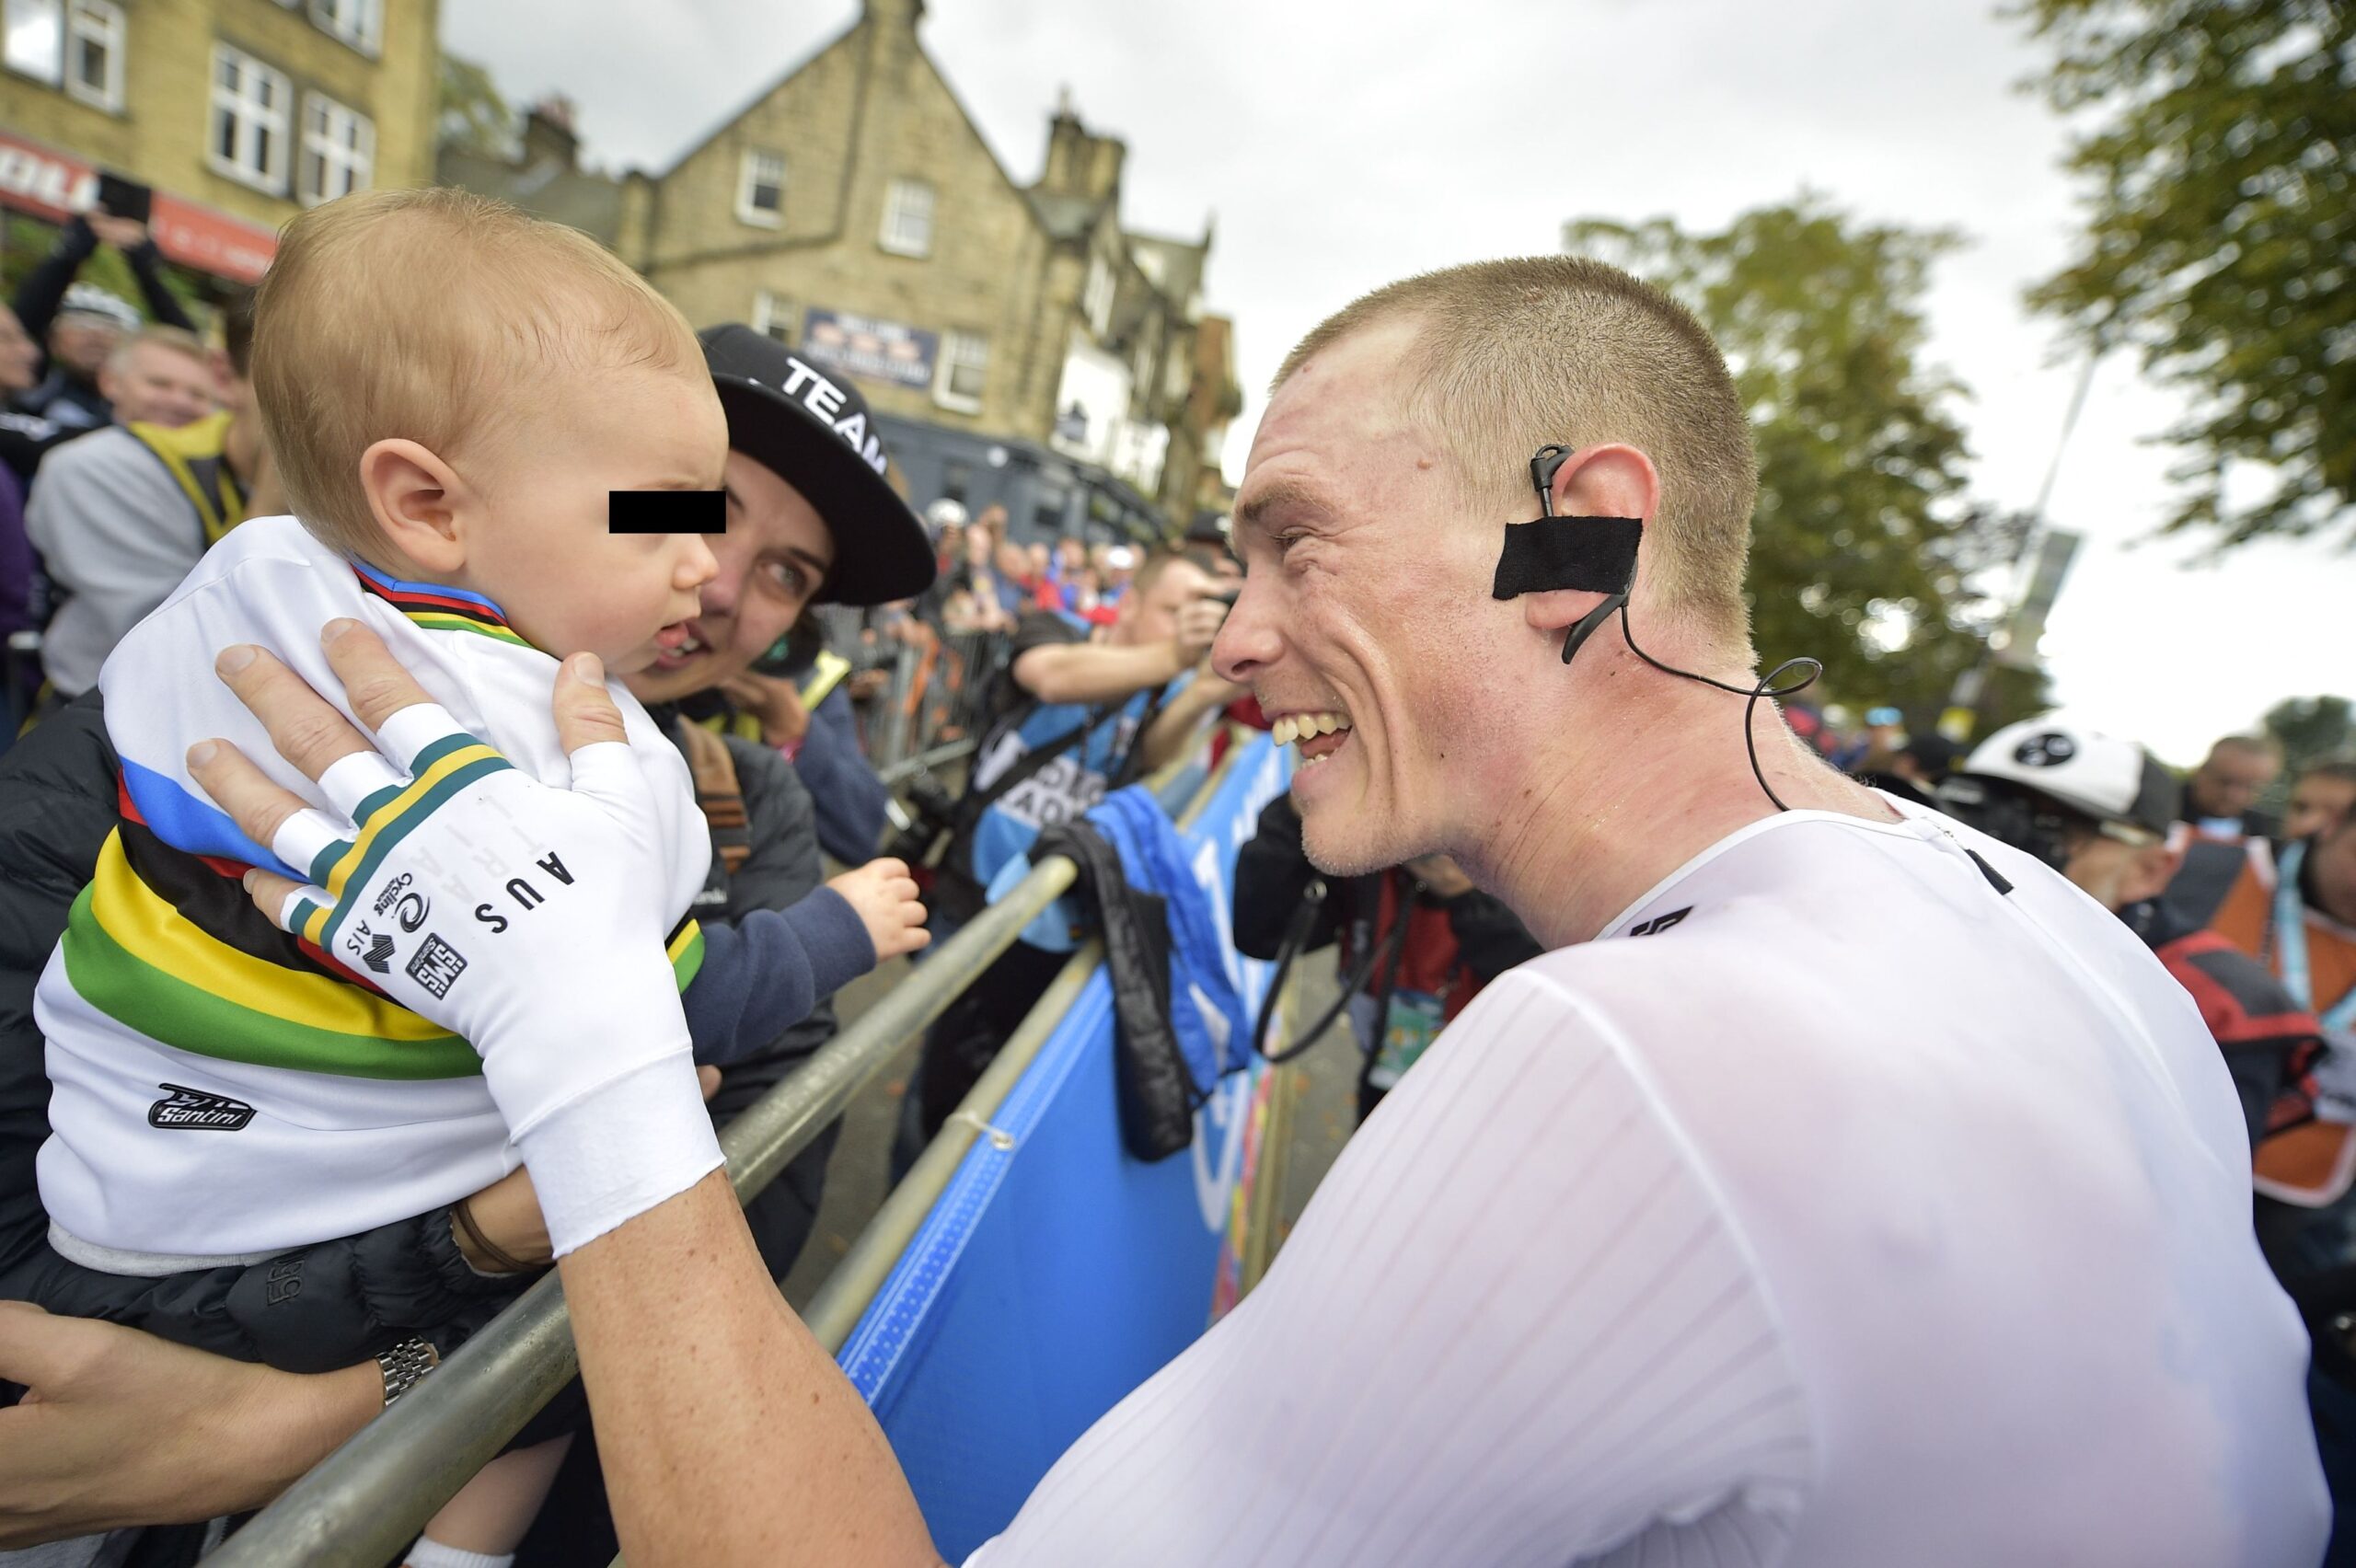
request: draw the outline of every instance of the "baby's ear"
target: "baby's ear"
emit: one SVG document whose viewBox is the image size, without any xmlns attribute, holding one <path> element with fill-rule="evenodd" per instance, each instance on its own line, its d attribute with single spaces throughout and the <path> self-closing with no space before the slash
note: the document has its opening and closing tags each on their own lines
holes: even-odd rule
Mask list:
<svg viewBox="0 0 2356 1568">
<path fill-rule="evenodd" d="M 390 438 L 372 444 L 360 457 L 360 478 L 372 513 L 384 538 L 402 557 L 430 573 L 453 573 L 464 569 L 467 551 L 456 513 L 461 480 L 434 453 L 414 441 Z"/>
</svg>

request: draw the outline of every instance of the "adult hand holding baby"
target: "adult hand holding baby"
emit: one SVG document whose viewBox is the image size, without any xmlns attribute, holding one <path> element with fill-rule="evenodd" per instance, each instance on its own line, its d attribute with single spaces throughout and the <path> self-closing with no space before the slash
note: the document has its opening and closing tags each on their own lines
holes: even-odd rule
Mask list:
<svg viewBox="0 0 2356 1568">
<path fill-rule="evenodd" d="M 320 788 L 349 822 L 307 806 L 224 741 L 191 751 L 190 772 L 249 836 L 314 879 L 309 887 L 259 868 L 246 879 L 250 897 L 274 921 L 360 967 L 398 1001 L 475 1044 L 488 1087 L 531 1170 L 559 1257 L 714 1170 L 721 1158 L 692 1069 L 677 990 L 642 889 L 665 874 L 642 774 L 629 763 L 623 721 L 593 656 L 567 660 L 554 689 L 557 730 L 573 767 L 573 790 L 541 785 L 460 731 L 364 625 L 330 622 L 321 642 L 356 716 L 379 736 L 391 759 L 267 651 L 233 648 L 219 662 L 223 679 L 261 722 L 283 755 Z"/>
</svg>

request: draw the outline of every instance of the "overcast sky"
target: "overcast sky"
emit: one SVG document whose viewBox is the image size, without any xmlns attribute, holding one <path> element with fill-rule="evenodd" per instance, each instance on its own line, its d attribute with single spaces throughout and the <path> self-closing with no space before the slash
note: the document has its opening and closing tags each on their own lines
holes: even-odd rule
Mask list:
<svg viewBox="0 0 2356 1568">
<path fill-rule="evenodd" d="M 1457 261 L 1556 249 L 1565 218 L 1668 216 L 1701 227 L 1811 187 L 1863 218 L 1962 229 L 1973 242 L 1935 274 L 1933 356 L 1967 384 L 1977 494 L 2026 508 L 2047 470 L 2078 366 L 2054 363 L 2051 330 L 2019 307 L 2021 290 L 2064 259 L 2073 215 L 2058 122 L 2019 83 L 2039 62 L 2019 29 L 1979 0 L 1814 0 L 1791 7 L 1736 0 L 1459 0 L 1406 12 L 1334 0 L 1191 0 L 1141 6 L 1087 0 L 933 0 L 921 36 L 1012 176 L 1026 184 L 1040 173 L 1047 115 L 1063 87 L 1086 122 L 1128 141 L 1124 218 L 1128 226 L 1192 236 L 1217 212 L 1207 302 L 1235 318 L 1246 404 L 1226 466 L 1238 477 L 1269 375 L 1293 340 L 1354 295 L 1406 273 Z M 2051 521 L 2089 536 L 2043 644 L 2064 707 L 2183 763 L 2284 696 L 2356 690 L 2356 555 L 2327 544 L 2249 547 L 2219 566 L 2186 568 L 2194 547 L 2142 543 L 2164 506 L 2168 453 L 2149 444 L 2177 408 L 2122 360 L 2103 364 L 2052 493 Z M 506 0 L 443 7 L 444 46 L 486 63 L 514 102 L 560 90 L 573 98 L 593 160 L 659 170 L 857 17 L 857 0 Z M 1761 649 L 1767 663 L 1805 650 Z"/>
</svg>

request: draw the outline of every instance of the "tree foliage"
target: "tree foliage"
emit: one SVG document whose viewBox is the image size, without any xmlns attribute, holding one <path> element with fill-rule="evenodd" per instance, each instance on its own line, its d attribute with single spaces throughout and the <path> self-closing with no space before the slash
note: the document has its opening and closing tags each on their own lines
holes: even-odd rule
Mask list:
<svg viewBox="0 0 2356 1568">
<path fill-rule="evenodd" d="M 1663 217 L 1634 225 L 1591 220 L 1565 225 L 1566 248 L 1611 262 L 1663 287 L 1698 315 L 1724 351 L 1753 422 L 1761 476 L 1749 580 L 1757 645 L 1765 666 L 1801 653 L 1822 661 L 1825 697 L 1863 705 L 1895 703 L 1923 723 L 1940 710 L 1957 674 L 1978 660 L 1997 609 L 1974 585 L 2018 554 L 2029 520 L 1965 501 L 1967 441 L 1952 408 L 1963 388 L 1920 361 L 1927 334 L 1922 304 L 1933 263 L 1961 242 L 1956 234 L 1857 223 L 1806 193 L 1794 202 L 1743 213 L 1719 233 L 1687 232 Z M 1992 683 L 1987 707 L 1998 722 L 2039 710 L 2041 681 L 2015 674 Z"/>
<path fill-rule="evenodd" d="M 445 52 L 440 58 L 438 84 L 438 139 L 441 145 L 484 156 L 504 158 L 514 156 L 517 146 L 516 116 L 485 66 Z"/>
<path fill-rule="evenodd" d="M 2282 779 L 2291 780 L 2305 765 L 2328 756 L 2356 755 L 2356 713 L 2352 713 L 2350 699 L 2334 695 L 2288 698 L 2275 705 L 2262 718 L 2264 728 L 2282 747 L 2285 762 Z"/>
<path fill-rule="evenodd" d="M 2191 394 L 2195 411 L 2167 434 L 2185 453 L 2171 477 L 2181 489 L 2164 526 L 2209 534 L 2222 548 L 2265 534 L 2298 536 L 2348 529 L 2343 542 L 2356 546 L 2356 8 L 2344 0 L 2023 0 L 2015 11 L 2055 53 L 2043 86 L 2050 102 L 2083 125 L 2068 163 L 2086 182 L 2087 227 L 2074 260 L 2030 296 L 2092 346 L 2131 346 L 2148 373 Z"/>
</svg>

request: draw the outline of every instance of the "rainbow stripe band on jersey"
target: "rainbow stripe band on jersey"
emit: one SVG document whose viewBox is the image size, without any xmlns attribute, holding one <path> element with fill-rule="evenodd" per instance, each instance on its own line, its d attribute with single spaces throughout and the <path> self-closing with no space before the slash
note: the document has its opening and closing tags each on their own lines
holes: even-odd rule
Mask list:
<svg viewBox="0 0 2356 1568">
<path fill-rule="evenodd" d="M 151 1040 L 192 1054 L 268 1066 L 354 1078 L 416 1080 L 479 1076 L 481 1065 L 470 1044 L 389 999 L 331 960 L 315 940 L 281 934 L 247 902 L 239 881 L 163 844 L 136 822 L 127 822 L 104 845 L 92 881 L 75 903 L 62 945 L 67 974 L 78 994 L 101 1012 Z M 699 924 L 684 919 L 665 945 L 677 984 L 683 991 L 700 967 L 705 946 Z M 304 900 L 301 910 L 323 921 L 329 912 Z"/>
<path fill-rule="evenodd" d="M 502 611 L 490 599 L 466 590 L 398 581 L 359 561 L 351 562 L 364 593 L 390 604 L 416 625 L 431 629 L 474 633 L 519 647 L 532 646 L 511 628 Z"/>
</svg>

